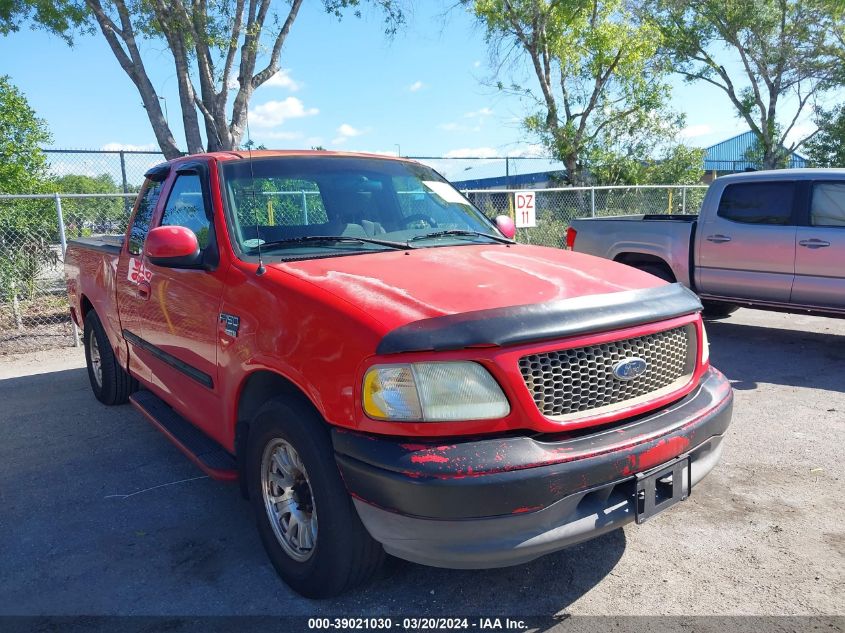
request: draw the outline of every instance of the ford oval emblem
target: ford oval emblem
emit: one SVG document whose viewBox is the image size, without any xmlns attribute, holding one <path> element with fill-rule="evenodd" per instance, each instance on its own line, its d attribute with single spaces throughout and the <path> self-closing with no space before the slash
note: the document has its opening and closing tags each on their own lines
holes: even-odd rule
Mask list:
<svg viewBox="0 0 845 633">
<path fill-rule="evenodd" d="M 617 378 L 625 381 L 632 380 L 640 376 L 646 371 L 648 364 L 644 359 L 636 357 L 631 357 L 618 361 L 612 368 L 613 375 Z"/>
</svg>

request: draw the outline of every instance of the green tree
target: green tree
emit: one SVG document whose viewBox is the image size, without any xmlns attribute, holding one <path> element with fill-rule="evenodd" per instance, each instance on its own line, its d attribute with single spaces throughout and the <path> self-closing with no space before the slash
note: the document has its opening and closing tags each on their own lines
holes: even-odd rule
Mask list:
<svg viewBox="0 0 845 633">
<path fill-rule="evenodd" d="M 22 93 L 12 84 L 8 76 L 0 76 L 0 193 L 31 193 L 37 191 L 46 174 L 47 161 L 40 147 L 51 140 L 45 122 L 38 118 Z"/>
<path fill-rule="evenodd" d="M 0 0 L 0 33 L 16 32 L 26 21 L 58 35 L 71 44 L 76 31 L 91 32 L 99 30 L 116 59 L 138 91 L 161 150 L 168 159 L 182 155 L 163 112 L 159 96 L 148 75 L 147 62 L 159 63 L 161 53 L 158 45 L 162 43 L 170 53 L 178 86 L 183 128 L 189 154 L 203 151 L 202 122 L 208 151 L 238 149 L 245 131 L 249 103 L 256 89 L 279 72 L 283 48 L 304 0 L 214 0 L 141 0 Z M 368 2 L 382 10 L 386 20 L 386 30 L 391 33 L 404 21 L 404 15 L 396 0 L 322 0 L 325 11 L 339 18 L 348 8 L 359 16 L 361 4 Z M 146 62 L 141 43 L 143 39 L 154 40 Z"/>
<path fill-rule="evenodd" d="M 811 138 L 812 133 L 787 144 L 797 124 L 815 103 L 843 82 L 841 20 L 843 3 L 839 0 L 758 0 L 751 2 L 728 0 L 653 0 L 646 3 L 644 12 L 656 17 L 661 25 L 664 45 L 672 57 L 674 69 L 690 82 L 704 81 L 722 90 L 756 137 L 761 166 L 774 169 L 783 164 L 786 158 Z M 734 56 L 739 64 L 727 65 L 725 54 Z"/>
<path fill-rule="evenodd" d="M 817 135 L 807 143 L 806 148 L 807 156 L 811 164 L 816 167 L 845 167 L 845 104 L 829 110 L 819 112 L 816 120 L 819 130 Z"/>
<path fill-rule="evenodd" d="M 659 55 L 661 34 L 654 24 L 635 15 L 624 0 L 466 0 L 484 28 L 499 69 L 516 66 L 513 62 L 527 56 L 537 87 L 529 87 L 499 79 L 498 88 L 527 97 L 535 111 L 524 120 L 527 130 L 539 137 L 552 155 L 565 163 L 571 184 L 584 182 L 587 161 L 609 151 L 608 143 L 630 152 L 639 144 L 635 141 L 625 144 L 635 130 L 645 128 L 654 129 L 653 122 L 675 117 L 666 108 L 670 89 L 665 80 L 665 68 Z"/>
<path fill-rule="evenodd" d="M 16 323 L 20 324 L 21 320 L 17 298 L 22 295 L 30 299 L 34 297 L 36 280 L 43 267 L 56 259 L 49 244 L 56 231 L 56 221 L 49 202 L 23 199 L 0 201 L 0 303 L 13 303 Z M 47 168 L 45 157 L 39 146 L 51 140 L 45 123 L 37 117 L 21 92 L 4 76 L 0 76 L 0 193 L 14 194 L 43 192 Z"/>
<path fill-rule="evenodd" d="M 64 198 L 62 204 L 67 236 L 81 237 L 87 232 L 119 232 L 124 230 L 128 219 L 126 205 L 124 199 L 118 196 L 105 198 Z M 51 180 L 52 189 L 63 194 L 101 194 L 122 193 L 122 189 L 108 173 L 95 176 L 68 174 Z"/>
<path fill-rule="evenodd" d="M 687 185 L 700 184 L 704 174 L 703 165 L 704 150 L 677 144 L 663 149 L 653 157 L 645 159 L 611 153 L 607 156 L 597 156 L 590 166 L 590 173 L 596 185 L 640 185 L 644 184 Z"/>
</svg>

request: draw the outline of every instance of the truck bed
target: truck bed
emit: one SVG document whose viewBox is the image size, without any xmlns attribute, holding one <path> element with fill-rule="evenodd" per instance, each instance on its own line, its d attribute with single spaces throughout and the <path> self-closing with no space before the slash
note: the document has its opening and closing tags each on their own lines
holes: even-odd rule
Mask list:
<svg viewBox="0 0 845 633">
<path fill-rule="evenodd" d="M 634 214 L 632 215 L 625 215 L 607 216 L 592 218 L 586 218 L 582 219 L 590 222 L 619 221 L 664 221 L 687 222 L 695 222 L 698 218 L 698 214 Z"/>
<path fill-rule="evenodd" d="M 123 235 L 101 235 L 99 236 L 94 236 L 78 238 L 69 240 L 68 243 L 85 249 L 102 251 L 118 255 L 122 249 L 125 239 Z"/>
<path fill-rule="evenodd" d="M 689 287 L 694 285 L 691 277 L 693 244 L 699 215 L 681 214 L 638 214 L 631 215 L 578 219 L 572 220 L 572 226 L 577 232 L 573 250 L 609 259 L 629 263 L 636 260 L 662 261 L 670 268 L 675 280 Z"/>
</svg>

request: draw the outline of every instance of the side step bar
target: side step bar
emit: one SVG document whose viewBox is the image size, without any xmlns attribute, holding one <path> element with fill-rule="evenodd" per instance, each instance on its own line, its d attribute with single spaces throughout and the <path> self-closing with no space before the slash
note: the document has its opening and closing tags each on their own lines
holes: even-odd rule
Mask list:
<svg viewBox="0 0 845 633">
<path fill-rule="evenodd" d="M 220 445 L 180 415 L 162 400 L 149 391 L 142 390 L 130 395 L 130 402 L 148 421 L 169 439 L 193 462 L 212 479 L 226 481 L 233 481 L 238 479 L 236 459 Z"/>
</svg>

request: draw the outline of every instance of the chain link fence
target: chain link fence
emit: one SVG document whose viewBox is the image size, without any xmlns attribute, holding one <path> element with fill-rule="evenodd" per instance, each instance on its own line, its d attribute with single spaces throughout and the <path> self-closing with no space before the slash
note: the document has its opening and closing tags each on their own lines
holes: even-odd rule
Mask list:
<svg viewBox="0 0 845 633">
<path fill-rule="evenodd" d="M 702 185 L 669 186 L 657 185 L 638 186 L 576 187 L 539 189 L 535 190 L 536 227 L 518 229 L 516 239 L 521 242 L 562 248 L 566 229 L 574 218 L 604 217 L 618 215 L 647 214 L 698 214 L 707 186 Z M 490 218 L 503 214 L 515 217 L 515 193 L 525 193 L 524 189 L 509 190 L 503 189 L 494 190 L 478 189 L 462 191 L 470 200 Z"/>
<path fill-rule="evenodd" d="M 0 356 L 36 350 L 72 345 L 79 340 L 69 316 L 64 275 L 64 251 L 67 240 L 103 234 L 124 234 L 135 194 L 141 187 L 146 170 L 164 160 L 158 152 L 49 150 L 50 177 L 45 187 L 56 192 L 25 195 L 0 195 Z M 573 218 L 642 213 L 697 213 L 706 186 L 641 186 L 637 187 L 536 188 L 536 227 L 518 229 L 517 241 L 560 248 L 566 229 Z M 272 191 L 262 191 L 261 210 L 269 215 L 321 216 L 326 214 L 317 191 Z M 465 189 L 464 194 L 490 218 L 500 214 L 514 215 L 514 194 L 526 189 Z M 468 171 L 502 167 L 490 159 L 445 160 L 423 159 L 459 185 Z M 511 178 L 524 177 L 541 165 L 536 161 L 501 161 Z M 530 181 L 519 186 L 532 188 Z"/>
<path fill-rule="evenodd" d="M 125 232 L 128 215 L 125 202 L 131 200 L 134 194 L 62 194 L 0 195 L 0 355 L 71 345 L 76 341 L 76 333 L 69 314 L 64 276 L 64 253 L 67 239 L 103 234 L 121 234 Z"/>
</svg>

